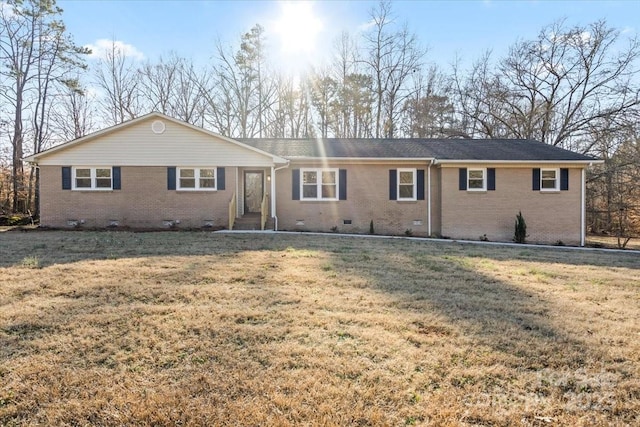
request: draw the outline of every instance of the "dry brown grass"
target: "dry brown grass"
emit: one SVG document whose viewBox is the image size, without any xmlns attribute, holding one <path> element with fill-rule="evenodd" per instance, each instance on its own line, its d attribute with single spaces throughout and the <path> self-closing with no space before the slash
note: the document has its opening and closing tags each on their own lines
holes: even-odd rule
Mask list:
<svg viewBox="0 0 640 427">
<path fill-rule="evenodd" d="M 586 240 L 587 246 L 619 249 L 618 240 L 615 236 L 597 235 L 588 235 Z M 625 249 L 632 250 L 640 250 L 640 238 L 632 238 L 627 244 Z"/>
<path fill-rule="evenodd" d="M 503 248 L 424 241 L 366 239 L 354 237 L 294 235 L 230 235 L 205 233 L 43 232 L 12 232 L 0 234 L 0 425 L 531 425 L 637 425 L 640 421 L 640 260 L 638 255 L 523 248 Z"/>
</svg>

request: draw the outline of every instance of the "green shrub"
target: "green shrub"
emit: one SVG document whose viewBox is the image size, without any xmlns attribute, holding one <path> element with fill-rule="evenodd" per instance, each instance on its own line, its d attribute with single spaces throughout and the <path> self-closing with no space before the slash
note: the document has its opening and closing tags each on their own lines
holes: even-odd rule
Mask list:
<svg viewBox="0 0 640 427">
<path fill-rule="evenodd" d="M 525 243 L 527 235 L 527 228 L 526 223 L 523 217 L 521 211 L 516 217 L 514 237 L 514 241 L 518 243 Z"/>
</svg>

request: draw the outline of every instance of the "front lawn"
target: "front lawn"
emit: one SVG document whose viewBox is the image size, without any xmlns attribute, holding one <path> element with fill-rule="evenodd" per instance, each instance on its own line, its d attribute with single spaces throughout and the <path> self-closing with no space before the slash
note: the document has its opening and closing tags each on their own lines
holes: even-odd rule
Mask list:
<svg viewBox="0 0 640 427">
<path fill-rule="evenodd" d="M 517 247 L 507 248 L 416 240 L 303 235 L 166 232 L 144 233 L 113 232 L 13 231 L 0 234 L 0 425 L 568 425 L 638 425 L 640 420 L 640 256 L 632 254 Z"/>
</svg>

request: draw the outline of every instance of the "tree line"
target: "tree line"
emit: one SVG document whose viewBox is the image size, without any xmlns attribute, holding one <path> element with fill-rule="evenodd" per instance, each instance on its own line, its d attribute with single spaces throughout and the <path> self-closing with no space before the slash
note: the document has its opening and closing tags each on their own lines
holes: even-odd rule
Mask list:
<svg viewBox="0 0 640 427">
<path fill-rule="evenodd" d="M 516 40 L 501 57 L 488 50 L 469 64 L 455 58 L 448 66 L 436 65 L 417 36 L 394 16 L 392 3 L 384 0 L 370 11 L 367 31 L 341 34 L 335 41 L 330 62 L 314 66 L 301 76 L 292 76 L 272 62 L 264 28 L 257 24 L 237 40 L 219 40 L 213 47 L 213 59 L 202 67 L 175 52 L 140 63 L 115 41 L 93 67 L 87 67 L 88 49 L 76 45 L 62 22 L 62 11 L 53 0 L 9 0 L 0 6 L 0 167 L 0 205 L 3 212 L 26 212 L 38 216 L 38 171 L 24 166 L 22 157 L 155 110 L 230 137 L 306 138 L 311 137 L 366 138 L 526 138 L 602 158 L 606 164 L 591 169 L 588 179 L 588 226 L 592 231 L 631 236 L 640 230 L 640 192 L 637 179 L 640 168 L 640 42 L 601 21 L 571 27 L 563 19 L 544 27 L 532 40 Z"/>
</svg>

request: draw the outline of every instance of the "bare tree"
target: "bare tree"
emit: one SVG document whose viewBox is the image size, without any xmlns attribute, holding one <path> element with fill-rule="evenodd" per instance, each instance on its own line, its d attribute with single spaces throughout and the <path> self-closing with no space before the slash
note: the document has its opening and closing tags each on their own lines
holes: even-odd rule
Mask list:
<svg viewBox="0 0 640 427">
<path fill-rule="evenodd" d="M 265 130 L 271 127 L 269 123 L 273 116 L 277 86 L 276 80 L 265 66 L 264 31 L 260 25 L 256 25 L 241 37 L 239 48 L 235 49 L 224 45 L 220 40 L 216 47 L 216 61 L 212 70 L 199 79 L 201 93 L 206 101 L 206 121 L 226 135 L 244 138 L 266 136 Z"/>
<path fill-rule="evenodd" d="M 193 64 L 183 58 L 178 64 L 177 73 L 174 90 L 175 92 L 174 101 L 171 110 L 172 116 L 189 123 L 202 126 L 204 123 L 204 113 L 206 104 L 202 97 L 202 92 L 200 83 L 201 77 Z"/>
<path fill-rule="evenodd" d="M 500 119 L 500 115 L 504 110 L 507 103 L 506 99 L 511 95 L 499 79 L 494 74 L 494 66 L 490 51 L 486 51 L 479 59 L 474 62 L 470 70 L 466 71 L 461 69 L 458 60 L 454 62 L 451 80 L 452 96 L 456 110 L 454 121 L 458 134 L 474 138 L 502 138 L 511 136 Z"/>
<path fill-rule="evenodd" d="M 96 102 L 82 85 L 78 75 L 64 82 L 65 86 L 62 92 L 58 96 L 56 106 L 51 111 L 50 115 L 55 127 L 55 131 L 62 139 L 62 141 L 68 141 L 82 137 L 97 129 L 94 120 L 96 113 L 95 108 Z"/>
<path fill-rule="evenodd" d="M 160 112 L 187 122 L 193 124 L 203 125 L 203 111 L 206 104 L 202 96 L 202 78 L 196 70 L 192 62 L 173 53 L 166 59 L 160 57 L 157 63 L 147 62 L 139 69 L 140 85 L 140 91 L 144 104 L 148 105 L 151 110 Z"/>
<path fill-rule="evenodd" d="M 331 66 L 331 73 L 333 78 L 336 82 L 337 88 L 336 98 L 331 106 L 332 108 L 329 126 L 332 130 L 334 136 L 346 138 L 352 135 L 351 123 L 351 119 L 353 112 L 353 105 L 348 99 L 348 92 L 347 87 L 350 83 L 348 81 L 350 76 L 358 72 L 360 65 L 358 47 L 356 42 L 349 33 L 343 31 L 334 43 L 334 60 Z"/>
<path fill-rule="evenodd" d="M 562 20 L 542 29 L 536 40 L 518 42 L 512 46 L 507 56 L 492 68 L 487 56 L 477 63 L 468 75 L 460 78 L 459 70 L 454 70 L 459 106 L 466 119 L 474 123 L 470 128 L 483 136 L 494 137 L 504 136 L 536 139 L 546 143 L 589 153 L 596 142 L 593 137 L 595 125 L 622 122 L 629 113 L 637 108 L 640 102 L 640 88 L 637 77 L 640 72 L 637 63 L 640 52 L 638 39 L 622 40 L 619 32 L 608 27 L 603 20 L 586 26 L 566 27 Z"/>
<path fill-rule="evenodd" d="M 393 138 L 396 132 L 395 124 L 405 99 L 412 93 L 407 84 L 411 76 L 421 68 L 425 50 L 419 46 L 416 36 L 409 31 L 405 24 L 400 30 L 394 30 L 394 21 L 392 16 L 391 1 L 381 1 L 377 9 L 371 10 L 372 30 L 365 35 L 365 47 L 367 54 L 363 61 L 368 67 L 372 75 L 376 99 L 375 104 L 375 121 L 374 134 L 376 138 L 384 137 Z"/>
<path fill-rule="evenodd" d="M 335 101 L 337 90 L 337 83 L 329 74 L 328 69 L 321 69 L 313 72 L 310 76 L 310 81 L 311 103 L 318 118 L 317 125 L 319 137 L 327 138 L 329 129 L 330 113 L 331 106 Z"/>
<path fill-rule="evenodd" d="M 99 106 L 105 121 L 109 124 L 115 125 L 134 118 L 142 114 L 145 109 L 140 89 L 140 80 L 138 71 L 131 57 L 127 56 L 126 52 L 113 40 L 109 49 L 105 53 L 105 57 L 99 61 L 95 76 L 97 88 L 102 92 L 100 97 Z"/>
<path fill-rule="evenodd" d="M 592 233 L 614 235 L 617 239 L 619 248 L 624 248 L 632 238 L 640 237 L 640 187 L 636 184 L 640 178 L 640 132 L 639 121 L 635 120 L 624 128 L 619 127 L 613 132 L 608 132 L 598 136 L 599 155 L 605 162 L 590 170 L 587 179 L 587 213 L 589 228 Z"/>
<path fill-rule="evenodd" d="M 13 119 L 12 144 L 12 208 L 14 212 L 23 211 L 28 208 L 33 192 L 33 171 L 30 179 L 27 194 L 21 197 L 21 192 L 25 192 L 24 171 L 22 160 L 26 135 L 25 124 L 30 123 L 33 140 L 33 152 L 37 153 L 43 148 L 48 122 L 50 100 L 57 85 L 61 84 L 68 73 L 75 69 L 85 67 L 81 56 L 89 52 L 85 49 L 77 47 L 66 33 L 65 27 L 58 18 L 63 11 L 56 6 L 55 0 L 29 0 L 25 1 L 11 0 L 0 9 L 0 59 L 1 63 L 0 76 L 4 81 L 2 95 L 11 106 Z"/>
<path fill-rule="evenodd" d="M 403 132 L 408 137 L 426 138 L 447 137 L 457 133 L 453 128 L 454 120 L 453 116 L 454 110 L 453 104 L 447 94 L 447 86 L 446 77 L 438 70 L 436 66 L 432 66 L 424 77 L 421 72 L 414 80 L 414 88 L 412 96 L 405 101 L 403 112 L 404 113 Z"/>
<path fill-rule="evenodd" d="M 148 60 L 140 69 L 140 88 L 141 95 L 149 106 L 151 110 L 170 115 L 175 94 L 174 95 L 178 71 L 182 59 L 175 54 L 171 54 L 166 60 L 161 56 L 155 64 Z"/>
</svg>

